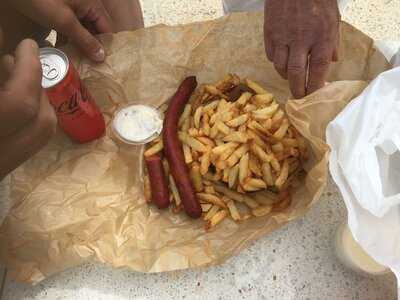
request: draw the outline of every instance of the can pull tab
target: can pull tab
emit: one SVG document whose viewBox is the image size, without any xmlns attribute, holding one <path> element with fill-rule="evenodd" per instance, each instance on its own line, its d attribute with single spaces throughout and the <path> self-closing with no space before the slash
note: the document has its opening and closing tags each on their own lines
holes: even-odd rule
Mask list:
<svg viewBox="0 0 400 300">
<path fill-rule="evenodd" d="M 54 63 L 46 59 L 42 61 L 42 72 L 44 77 L 49 80 L 53 80 L 57 78 L 59 76 L 60 72 L 61 71 L 57 68 L 57 64 Z"/>
</svg>

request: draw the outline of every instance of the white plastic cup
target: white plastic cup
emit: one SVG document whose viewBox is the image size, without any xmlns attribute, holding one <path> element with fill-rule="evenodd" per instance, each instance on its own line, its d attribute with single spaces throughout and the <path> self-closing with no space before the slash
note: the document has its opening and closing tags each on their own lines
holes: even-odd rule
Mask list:
<svg viewBox="0 0 400 300">
<path fill-rule="evenodd" d="M 365 252 L 362 248 L 355 240 L 347 224 L 348 223 L 342 223 L 338 228 L 335 235 L 334 248 L 335 246 L 335 252 L 339 260 L 348 268 L 359 274 L 366 276 L 371 276 L 382 275 L 390 273 L 390 269 L 382 265 L 377 262 Z"/>
</svg>

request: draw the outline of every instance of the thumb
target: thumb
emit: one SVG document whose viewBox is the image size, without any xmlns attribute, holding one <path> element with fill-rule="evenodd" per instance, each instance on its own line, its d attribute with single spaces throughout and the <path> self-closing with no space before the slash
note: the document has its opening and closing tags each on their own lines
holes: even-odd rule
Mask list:
<svg viewBox="0 0 400 300">
<path fill-rule="evenodd" d="M 83 52 L 87 57 L 96 62 L 103 62 L 105 58 L 105 52 L 103 47 L 99 40 L 94 37 L 78 20 L 75 15 L 72 15 L 69 24 L 65 30 L 60 30 L 60 33 L 64 35 L 70 39 L 73 44 Z"/>
</svg>

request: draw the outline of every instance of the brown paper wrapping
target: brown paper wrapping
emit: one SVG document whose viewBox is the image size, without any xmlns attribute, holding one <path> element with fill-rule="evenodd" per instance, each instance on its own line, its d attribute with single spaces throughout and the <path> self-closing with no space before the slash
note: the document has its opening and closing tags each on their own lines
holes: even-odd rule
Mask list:
<svg viewBox="0 0 400 300">
<path fill-rule="evenodd" d="M 102 262 L 115 267 L 125 267 L 142 272 L 157 272 L 215 265 L 236 254 L 252 241 L 305 214 L 319 198 L 327 180 L 328 148 L 324 141 L 325 127 L 347 103 L 365 88 L 366 82 L 389 67 L 386 61 L 373 47 L 371 39 L 347 24 L 342 24 L 341 60 L 332 67 L 330 81 L 337 81 L 305 99 L 287 102 L 286 107 L 291 121 L 310 143 L 312 157 L 307 167 L 309 171 L 304 186 L 296 192 L 291 207 L 283 213 L 247 221 L 239 225 L 227 219 L 213 232 L 205 233 L 202 220 L 193 221 L 183 214 L 175 215 L 168 211 L 162 212 L 145 204 L 142 192 L 142 148 L 120 145 L 114 141 L 109 127 L 105 138 L 86 145 L 76 145 L 59 132 L 47 147 L 11 175 L 11 192 L 12 208 L 0 229 L 0 256 L 13 277 L 21 281 L 34 284 L 55 273 L 89 260 Z M 214 82 L 230 72 L 257 80 L 284 101 L 290 97 L 287 82 L 281 79 L 265 56 L 262 29 L 263 16 L 258 13 L 233 14 L 215 21 L 173 27 L 159 26 L 133 32 L 126 32 L 102 37 L 107 53 L 106 63 L 99 65 L 91 64 L 72 49 L 66 49 L 85 83 L 97 100 L 105 115 L 108 123 L 117 109 L 129 103 L 144 103 L 157 106 L 168 100 L 184 77 L 195 74 L 200 83 Z"/>
</svg>

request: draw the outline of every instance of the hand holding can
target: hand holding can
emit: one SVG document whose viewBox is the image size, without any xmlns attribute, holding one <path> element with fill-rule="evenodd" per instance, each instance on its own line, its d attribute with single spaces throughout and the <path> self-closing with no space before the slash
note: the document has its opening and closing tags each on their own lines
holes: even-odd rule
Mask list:
<svg viewBox="0 0 400 300">
<path fill-rule="evenodd" d="M 51 104 L 55 110 L 60 128 L 72 139 L 80 143 L 84 143 L 92 141 L 101 137 L 105 131 L 105 123 L 103 115 L 97 106 L 94 99 L 81 80 L 78 73 L 66 55 L 60 50 L 53 48 L 42 48 L 40 51 L 40 59 L 43 73 L 42 82 L 43 89 L 45 89 Z"/>
</svg>

